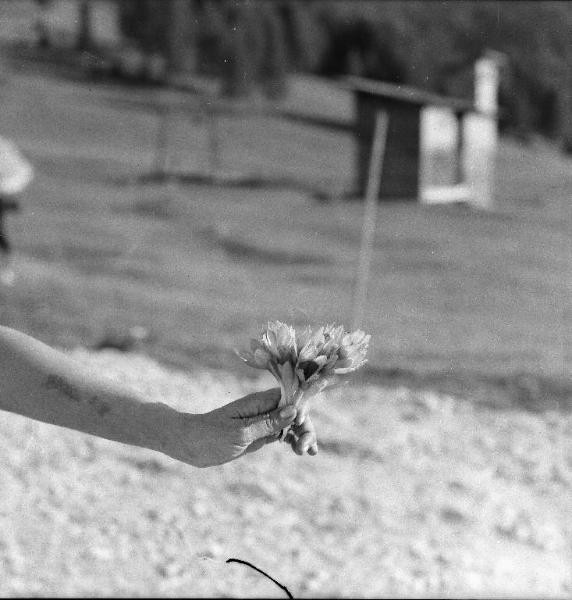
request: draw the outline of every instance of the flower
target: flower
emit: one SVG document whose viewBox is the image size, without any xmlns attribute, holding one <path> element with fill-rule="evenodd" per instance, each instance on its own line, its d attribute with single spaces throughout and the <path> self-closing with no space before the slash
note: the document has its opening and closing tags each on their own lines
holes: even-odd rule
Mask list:
<svg viewBox="0 0 572 600">
<path fill-rule="evenodd" d="M 314 330 L 309 326 L 297 332 L 292 326 L 279 321 L 270 321 L 258 339 L 252 339 L 250 345 L 251 351 L 238 352 L 239 357 L 251 367 L 267 370 L 277 379 L 281 388 L 281 396 L 279 407 L 292 403 L 298 410 L 296 424 L 300 425 L 304 420 L 308 412 L 307 401 L 309 397 L 322 391 L 334 382 L 338 376 L 354 372 L 365 364 L 370 337 L 360 330 L 347 333 L 341 325 L 330 324 Z M 286 436 L 283 431 L 282 439 Z"/>
</svg>

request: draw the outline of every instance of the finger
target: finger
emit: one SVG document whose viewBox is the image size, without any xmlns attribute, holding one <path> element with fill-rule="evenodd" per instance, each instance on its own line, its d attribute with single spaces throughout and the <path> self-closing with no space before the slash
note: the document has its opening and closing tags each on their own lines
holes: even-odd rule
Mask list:
<svg viewBox="0 0 572 600">
<path fill-rule="evenodd" d="M 278 434 L 258 439 L 253 442 L 246 448 L 245 453 L 251 453 L 256 451 L 260 449 L 267 444 L 275 442 L 279 440 Z"/>
<path fill-rule="evenodd" d="M 316 438 L 314 431 L 308 431 L 301 433 L 298 437 L 298 441 L 297 443 L 302 452 L 305 453 L 314 442 L 315 444 Z"/>
<path fill-rule="evenodd" d="M 293 431 L 293 436 L 289 441 L 292 448 L 296 454 L 301 455 L 307 453 L 313 455 L 317 455 L 317 437 L 314 425 L 310 417 L 307 417 L 302 425 L 295 425 L 292 427 Z"/>
<path fill-rule="evenodd" d="M 313 441 L 309 433 L 301 438 L 296 438 L 294 435 L 287 437 L 285 441 L 289 443 L 292 449 L 297 455 L 302 456 L 306 453 L 312 456 L 318 455 L 318 446 L 317 441 Z"/>
<path fill-rule="evenodd" d="M 298 435 L 294 432 L 295 425 L 291 425 L 291 426 L 288 432 L 282 441 L 290 446 L 295 453 L 297 453 L 296 451 L 296 447 L 298 440 Z"/>
<path fill-rule="evenodd" d="M 283 440 L 283 442 L 291 446 L 294 451 L 295 449 L 295 445 L 298 439 L 296 435 L 290 430 L 286 435 Z"/>
<path fill-rule="evenodd" d="M 298 418 L 296 417 L 295 423 L 292 427 L 293 432 L 295 433 L 298 438 L 300 438 L 306 434 L 311 434 L 314 442 L 317 438 L 316 431 L 312 420 L 310 416 L 307 416 L 301 424 L 297 424 Z"/>
<path fill-rule="evenodd" d="M 297 414 L 295 422 L 297 426 L 299 426 L 303 425 L 306 420 L 308 419 L 309 409 L 309 403 L 305 402 L 299 407 L 298 414 Z"/>
<path fill-rule="evenodd" d="M 265 391 L 249 394 L 230 403 L 224 407 L 226 411 L 229 411 L 231 417 L 234 418 L 244 419 L 259 416 L 257 415 L 268 413 L 276 409 L 281 396 L 280 388 L 273 388 Z"/>
<path fill-rule="evenodd" d="M 245 420 L 245 425 L 248 432 L 248 436 L 252 441 L 274 435 L 279 434 L 281 430 L 285 428 L 293 422 L 296 416 L 297 412 L 294 406 L 290 405 L 275 410 L 270 413 L 263 414 Z"/>
<path fill-rule="evenodd" d="M 296 445 L 296 453 L 302 455 L 309 452 L 310 448 L 316 445 L 317 443 L 315 435 L 313 432 L 307 432 L 298 438 Z"/>
</svg>

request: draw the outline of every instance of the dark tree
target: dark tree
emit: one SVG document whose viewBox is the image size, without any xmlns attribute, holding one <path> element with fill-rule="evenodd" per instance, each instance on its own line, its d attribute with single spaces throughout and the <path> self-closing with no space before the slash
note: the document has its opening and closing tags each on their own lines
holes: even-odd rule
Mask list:
<svg viewBox="0 0 572 600">
<path fill-rule="evenodd" d="M 44 12 L 49 3 L 49 0 L 35 0 L 36 8 L 37 6 L 36 13 L 35 27 L 37 43 L 40 48 L 48 48 L 50 45 L 50 41 L 48 33 L 45 26 L 44 16 Z"/>
<path fill-rule="evenodd" d="M 279 98 L 285 95 L 286 91 L 288 68 L 288 62 L 287 49 L 284 28 L 284 24 L 275 8 L 267 4 L 260 7 L 262 11 L 261 17 L 262 31 L 262 52 L 257 58 L 257 78 L 265 94 L 271 98 Z"/>
<path fill-rule="evenodd" d="M 89 0 L 81 0 L 78 7 L 79 15 L 79 28 L 76 46 L 78 50 L 83 51 L 88 50 L 91 46 L 91 8 Z"/>
<path fill-rule="evenodd" d="M 221 66 L 222 82 L 222 93 L 227 96 L 236 97 L 246 96 L 252 91 L 255 79 L 254 74 L 255 70 L 252 59 L 252 44 L 249 44 L 249 36 L 252 40 L 252 31 L 249 32 L 248 7 L 235 3 L 225 6 L 226 26 L 225 36 L 221 43 L 221 52 L 222 62 Z"/>
</svg>

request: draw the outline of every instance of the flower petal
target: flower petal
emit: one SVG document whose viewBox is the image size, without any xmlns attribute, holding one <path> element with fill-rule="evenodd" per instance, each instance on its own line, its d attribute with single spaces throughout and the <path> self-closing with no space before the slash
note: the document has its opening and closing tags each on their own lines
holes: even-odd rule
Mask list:
<svg viewBox="0 0 572 600">
<path fill-rule="evenodd" d="M 338 376 L 351 373 L 365 364 L 370 337 L 360 330 L 349 333 L 344 330 L 343 326 L 332 323 L 314 330 L 308 326 L 298 332 L 292 326 L 280 321 L 269 321 L 259 338 L 250 341 L 251 351 L 237 352 L 240 358 L 249 365 L 255 368 L 268 370 L 278 381 L 282 391 L 282 402 L 294 402 L 297 394 L 302 394 L 305 390 L 311 395 L 331 386 Z"/>
<path fill-rule="evenodd" d="M 242 360 L 248 365 L 254 368 L 263 369 L 267 368 L 265 364 L 263 365 L 258 362 L 255 357 L 253 353 L 246 351 L 241 351 L 235 350 L 235 352 L 241 360 Z"/>
<path fill-rule="evenodd" d="M 310 340 L 300 351 L 298 355 L 298 362 L 303 362 L 312 360 L 316 357 L 318 353 L 318 349 L 314 343 Z"/>
<path fill-rule="evenodd" d="M 310 341 L 312 335 L 312 331 L 310 327 L 306 326 L 302 331 L 296 334 L 296 345 L 298 354 L 305 345 Z"/>
</svg>

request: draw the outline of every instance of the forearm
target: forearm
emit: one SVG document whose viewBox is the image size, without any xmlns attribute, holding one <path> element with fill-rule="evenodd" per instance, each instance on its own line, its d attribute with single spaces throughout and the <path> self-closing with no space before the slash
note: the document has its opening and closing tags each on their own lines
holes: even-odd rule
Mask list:
<svg viewBox="0 0 572 600">
<path fill-rule="evenodd" d="M 131 389 L 93 372 L 71 358 L 24 334 L 0 326 L 0 409 L 15 413 L 44 422 L 69 428 L 111 440 L 166 452 L 169 433 L 175 434 L 180 414 L 163 403 L 149 402 Z"/>
</svg>

